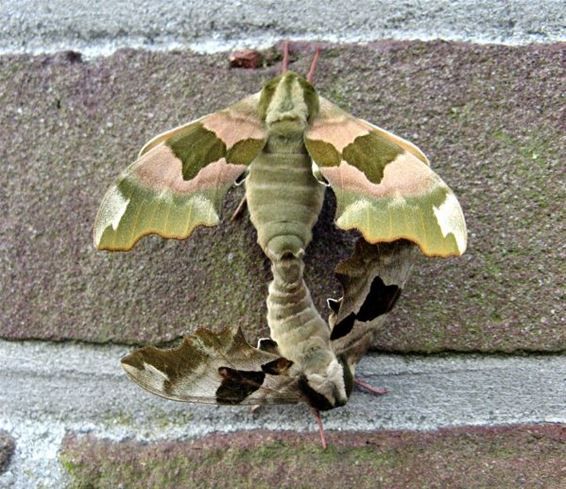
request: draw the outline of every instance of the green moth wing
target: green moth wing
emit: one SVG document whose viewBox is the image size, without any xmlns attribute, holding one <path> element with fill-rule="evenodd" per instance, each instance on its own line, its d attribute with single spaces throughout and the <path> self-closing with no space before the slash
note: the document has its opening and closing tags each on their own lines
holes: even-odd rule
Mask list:
<svg viewBox="0 0 566 489">
<path fill-rule="evenodd" d="M 187 238 L 198 225 L 213 226 L 219 223 L 222 203 L 228 189 L 244 171 L 262 149 L 266 139 L 264 125 L 257 112 L 259 94 L 254 94 L 221 111 L 208 115 L 155 137 L 143 147 L 136 161 L 126 168 L 103 198 L 94 224 L 94 240 L 96 248 L 117 251 L 128 251 L 144 235 L 155 233 L 165 238 Z"/>
<path fill-rule="evenodd" d="M 337 197 L 336 225 L 343 230 L 357 229 L 369 243 L 391 242 L 400 239 L 406 239 L 417 244 L 426 256 L 459 256 L 466 250 L 467 234 L 463 212 L 454 194 L 438 175 L 431 170 L 426 156 L 413 144 L 365 121 L 356 118 L 321 97 L 319 112 L 305 132 L 305 144 L 308 152 L 318 167 L 318 171 L 331 187 Z"/>
<path fill-rule="evenodd" d="M 287 374 L 293 363 L 275 354 L 252 347 L 247 342 L 240 328 L 227 328 L 218 333 L 202 328 L 184 339 L 179 347 L 171 349 L 161 349 L 151 346 L 147 346 L 132 352 L 121 360 L 122 366 L 131 379 L 147 391 L 168 399 L 180 401 L 217 404 L 240 405 L 279 404 L 297 403 L 302 400 L 295 377 Z"/>
</svg>

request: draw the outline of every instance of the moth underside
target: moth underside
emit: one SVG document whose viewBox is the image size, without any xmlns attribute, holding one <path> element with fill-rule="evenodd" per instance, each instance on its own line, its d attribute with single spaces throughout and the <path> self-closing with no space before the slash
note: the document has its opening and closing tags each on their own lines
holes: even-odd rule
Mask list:
<svg viewBox="0 0 566 489">
<path fill-rule="evenodd" d="M 270 261 L 273 275 L 267 298 L 267 319 L 271 337 L 252 348 L 238 328 L 227 328 L 218 335 L 203 329 L 186 338 L 180 347 L 167 351 L 148 346 L 133 352 L 121 361 L 130 378 L 149 391 L 174 400 L 228 404 L 261 404 L 306 402 L 317 410 L 344 406 L 351 392 L 356 364 L 370 346 L 375 328 L 383 322 L 401 295 L 417 248 L 429 256 L 456 256 L 465 252 L 467 232 L 461 207 L 449 187 L 432 171 L 424 154 L 414 144 L 353 116 L 318 95 L 312 84 L 315 62 L 306 78 L 287 70 L 288 56 L 285 50 L 282 74 L 266 83 L 260 92 L 224 109 L 157 136 L 144 146 L 137 160 L 125 170 L 103 198 L 94 226 L 94 241 L 98 249 L 128 251 L 146 234 L 157 234 L 166 238 L 187 238 L 197 226 L 217 226 L 225 194 L 233 183 L 245 180 L 245 196 L 251 220 L 257 231 L 258 243 Z M 342 230 L 357 230 L 361 236 L 352 256 L 335 269 L 343 290 L 342 299 L 329 299 L 330 315 L 326 321 L 314 306 L 303 276 L 303 257 L 312 238 L 312 229 L 318 217 L 327 185 L 335 193 L 337 204 L 335 223 Z"/>
</svg>

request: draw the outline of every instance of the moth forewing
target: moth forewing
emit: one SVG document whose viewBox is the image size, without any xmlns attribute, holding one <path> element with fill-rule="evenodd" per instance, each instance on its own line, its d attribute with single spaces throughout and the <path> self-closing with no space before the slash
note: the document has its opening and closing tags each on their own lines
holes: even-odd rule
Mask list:
<svg viewBox="0 0 566 489">
<path fill-rule="evenodd" d="M 366 242 L 363 238 L 358 238 L 353 255 L 336 266 L 336 275 L 343 288 L 343 296 L 335 302 L 329 317 L 329 323 L 332 329 L 331 337 L 333 347 L 339 355 L 344 355 L 351 365 L 355 365 L 371 345 L 374 333 L 383 323 L 401 295 L 411 271 L 417 252 L 417 246 L 409 241 L 403 240 L 375 245 Z"/>
<path fill-rule="evenodd" d="M 431 256 L 459 256 L 465 251 L 467 238 L 466 226 L 462 210 L 452 191 L 429 167 L 428 160 L 421 150 L 411 143 L 363 120 L 357 119 L 324 99 L 321 99 L 320 110 L 305 133 L 305 145 L 323 177 L 329 184 L 337 198 L 336 225 L 344 230 L 357 229 L 369 243 L 392 242 L 399 239 L 406 239 L 418 244 L 424 254 Z"/>
<path fill-rule="evenodd" d="M 229 107 L 220 111 L 199 118 L 187 124 L 183 124 L 179 126 L 159 134 L 148 141 L 142 148 L 139 153 L 138 158 L 160 143 L 165 142 L 175 137 L 183 134 L 189 126 L 196 123 L 200 123 L 204 128 L 214 132 L 216 136 L 223 141 L 227 148 L 231 148 L 235 144 L 246 139 L 265 140 L 265 134 L 263 125 L 258 117 L 258 106 L 260 95 L 260 91 L 243 99 Z"/>
<path fill-rule="evenodd" d="M 201 123 L 206 116 L 203 116 L 188 123 L 182 124 L 174 128 L 165 131 L 153 137 L 143 145 L 138 154 L 138 159 L 142 157 L 143 155 L 156 146 L 184 132 L 189 125 Z"/>
<path fill-rule="evenodd" d="M 197 226 L 213 226 L 219 223 L 222 204 L 227 191 L 259 153 L 265 144 L 266 136 L 263 124 L 258 115 L 257 104 L 260 96 L 256 94 L 241 101 L 226 109 L 203 117 L 153 138 L 141 150 L 138 159 L 123 172 L 102 200 L 94 225 L 94 239 L 96 248 L 117 251 L 128 251 L 142 237 L 149 234 L 157 234 L 165 238 L 183 239 L 189 236 Z"/>
<path fill-rule="evenodd" d="M 287 370 L 293 365 L 287 359 L 255 348 L 248 344 L 239 328 L 227 328 L 218 334 L 205 329 L 199 329 L 192 335 L 185 338 L 179 347 L 168 349 L 161 349 L 151 346 L 138 349 L 124 357 L 121 362 L 124 369 L 131 379 L 143 388 L 154 394 L 173 400 L 191 402 L 242 405 L 295 403 L 301 401 L 301 395 L 297 388 L 295 379 L 287 375 Z"/>
<path fill-rule="evenodd" d="M 385 139 L 389 139 L 392 143 L 397 145 L 413 155 L 420 160 L 430 166 L 430 162 L 428 158 L 420 148 L 413 143 L 401 137 L 396 135 L 391 132 L 379 127 L 364 120 L 360 120 L 367 125 L 370 131 L 373 131 L 378 134 Z"/>
</svg>

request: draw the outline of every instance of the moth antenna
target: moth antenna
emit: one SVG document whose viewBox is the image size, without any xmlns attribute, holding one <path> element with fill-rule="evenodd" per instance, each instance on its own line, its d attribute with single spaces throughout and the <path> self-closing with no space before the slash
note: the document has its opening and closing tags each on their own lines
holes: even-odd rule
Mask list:
<svg viewBox="0 0 566 489">
<path fill-rule="evenodd" d="M 312 408 L 312 411 L 317 421 L 317 423 L 319 430 L 322 448 L 325 449 L 327 448 L 327 444 L 324 431 L 322 420 L 320 415 L 320 411 L 317 409 Z"/>
<path fill-rule="evenodd" d="M 360 387 L 367 390 L 375 395 L 384 395 L 388 393 L 387 389 L 385 388 L 377 388 L 357 378 L 355 380 L 354 378 L 354 383 Z"/>
<path fill-rule="evenodd" d="M 320 47 L 317 47 L 311 63 L 311 65 L 306 78 L 309 83 L 313 84 L 314 75 L 317 65 L 318 60 L 320 56 L 320 51 L 321 51 Z"/>
<path fill-rule="evenodd" d="M 285 40 L 283 44 L 283 54 L 282 69 L 282 73 L 284 73 L 288 71 L 289 59 L 289 41 Z"/>
</svg>

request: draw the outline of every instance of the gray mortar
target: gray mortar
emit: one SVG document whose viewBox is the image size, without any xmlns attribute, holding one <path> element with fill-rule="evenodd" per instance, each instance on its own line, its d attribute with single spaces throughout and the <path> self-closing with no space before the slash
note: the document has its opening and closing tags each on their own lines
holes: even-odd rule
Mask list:
<svg viewBox="0 0 566 489">
<path fill-rule="evenodd" d="M 63 487 L 65 475 L 59 465 L 57 452 L 65 432 L 88 433 L 114 440 L 133 439 L 142 441 L 187 439 L 213 432 L 229 432 L 254 429 L 308 431 L 317 429 L 309 411 L 304 405 L 265 408 L 253 415 L 245 408 L 176 403 L 150 395 L 128 380 L 119 367 L 119 358 L 129 350 L 121 346 L 100 346 L 66 343 L 25 342 L 21 343 L 0 341 L 0 428 L 15 439 L 16 451 L 7 472 L 0 476 L 0 487 L 28 488 L 33 487 Z M 387 387 L 390 394 L 377 398 L 356 390 L 347 406 L 324 414 L 325 429 L 330 430 L 423 430 L 459 426 L 488 426 L 521 423 L 566 422 L 566 388 L 566 360 L 560 356 L 505 357 L 470 355 L 436 357 L 385 355 L 369 355 L 360 364 L 359 375 L 373 385 Z"/>
<path fill-rule="evenodd" d="M 291 2 L 278 0 L 225 2 L 221 0 L 205 0 L 156 2 L 148 0 L 104 0 L 95 2 L 62 0 L 6 0 L 0 6 L 0 53 L 41 53 L 72 49 L 94 56 L 108 54 L 122 47 L 166 50 L 188 48 L 203 52 L 221 51 L 242 46 L 265 47 L 282 38 L 313 40 L 317 39 L 335 42 L 367 42 L 380 39 L 439 39 L 489 43 L 519 44 L 556 42 L 566 38 L 566 10 L 561 0 L 534 1 L 524 0 L 494 2 L 490 0 L 467 1 L 463 0 L 395 1 L 360 0 L 353 4 L 340 0 Z"/>
</svg>

